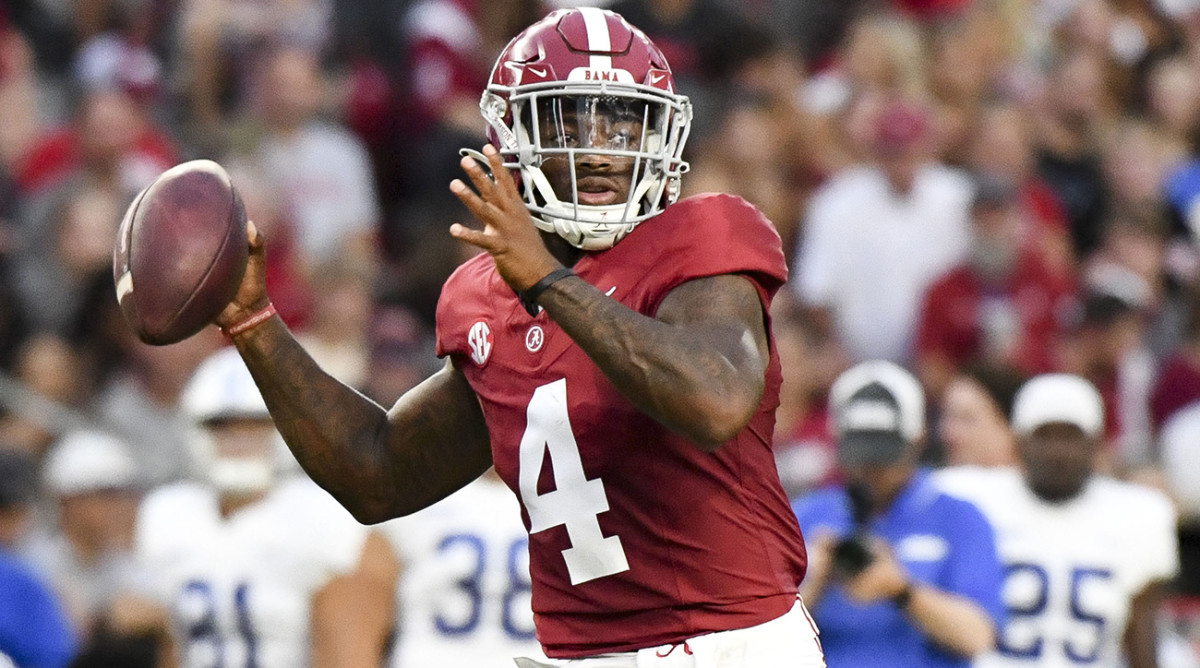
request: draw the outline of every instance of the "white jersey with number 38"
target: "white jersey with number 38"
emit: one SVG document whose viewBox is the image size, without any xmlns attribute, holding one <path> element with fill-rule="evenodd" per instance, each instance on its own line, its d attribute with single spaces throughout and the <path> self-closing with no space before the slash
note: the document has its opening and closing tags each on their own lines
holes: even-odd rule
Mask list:
<svg viewBox="0 0 1200 668">
<path fill-rule="evenodd" d="M 517 500 L 503 482 L 489 474 L 432 506 L 410 516 L 388 522 L 382 527 L 401 559 L 398 613 L 399 632 L 392 664 L 396 668 L 419 666 L 426 668 L 511 668 L 513 656 L 541 657 L 541 649 L 534 632 L 528 564 L 528 540 Z"/>
<path fill-rule="evenodd" d="M 220 515 L 217 494 L 209 487 L 189 482 L 168 485 L 147 495 L 139 512 L 137 536 L 138 556 L 158 585 L 159 594 L 170 608 L 183 668 L 302 668 L 309 665 L 309 619 L 313 595 L 332 579 L 356 567 L 368 531 L 323 490 L 306 478 L 296 477 L 281 482 L 261 500 L 224 518 Z"/>
<path fill-rule="evenodd" d="M 1166 496 L 1154 489 L 1095 475 L 1076 498 L 1061 504 L 1046 503 L 1031 492 L 1017 469 L 955 468 L 938 472 L 938 482 L 947 492 L 975 502 L 995 528 L 999 555 L 1007 571 L 1003 592 L 1008 617 L 998 636 L 998 650 L 978 659 L 975 665 L 982 668 L 1029 667 L 1121 666 L 1121 643 L 1133 598 L 1153 581 L 1172 577 L 1178 568 L 1175 511 Z"/>
</svg>

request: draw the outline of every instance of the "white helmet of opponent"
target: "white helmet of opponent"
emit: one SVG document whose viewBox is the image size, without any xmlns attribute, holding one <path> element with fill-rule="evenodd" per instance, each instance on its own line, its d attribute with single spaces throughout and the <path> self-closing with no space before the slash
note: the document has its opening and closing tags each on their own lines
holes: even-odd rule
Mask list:
<svg viewBox="0 0 1200 668">
<path fill-rule="evenodd" d="M 260 456 L 230 456 L 222 454 L 217 446 L 212 427 L 224 421 L 245 420 L 269 422 L 271 418 L 264 401 L 248 369 L 235 348 L 226 346 L 199 364 L 183 391 L 181 405 L 193 428 L 192 453 L 200 473 L 224 495 L 252 494 L 264 491 L 274 483 L 280 463 L 281 440 L 277 432 L 271 431 L 272 445 Z"/>
</svg>

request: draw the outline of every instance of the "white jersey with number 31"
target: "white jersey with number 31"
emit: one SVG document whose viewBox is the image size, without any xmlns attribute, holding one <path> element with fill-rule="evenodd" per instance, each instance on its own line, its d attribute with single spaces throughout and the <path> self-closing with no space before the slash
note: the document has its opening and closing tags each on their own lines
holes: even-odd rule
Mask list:
<svg viewBox="0 0 1200 668">
<path fill-rule="evenodd" d="M 367 533 L 333 498 L 306 478 L 296 477 L 279 483 L 260 501 L 239 510 L 226 519 L 220 515 L 216 491 L 206 486 L 188 482 L 169 485 L 148 494 L 139 511 L 137 538 L 138 556 L 156 582 L 164 603 L 170 606 L 183 668 L 302 668 L 309 665 L 310 613 L 313 596 L 332 579 L 353 569 L 358 563 Z"/>
<path fill-rule="evenodd" d="M 1175 511 L 1166 496 L 1154 489 L 1095 475 L 1076 498 L 1060 504 L 1046 503 L 1031 492 L 1017 469 L 983 469 L 963 467 L 939 471 L 936 478 L 945 491 L 974 502 L 994 526 L 999 555 L 1007 571 L 1003 591 L 1008 617 L 997 638 L 997 650 L 975 661 L 979 668 L 1121 666 L 1121 643 L 1133 598 L 1151 582 L 1172 577 L 1178 569 Z"/>
</svg>

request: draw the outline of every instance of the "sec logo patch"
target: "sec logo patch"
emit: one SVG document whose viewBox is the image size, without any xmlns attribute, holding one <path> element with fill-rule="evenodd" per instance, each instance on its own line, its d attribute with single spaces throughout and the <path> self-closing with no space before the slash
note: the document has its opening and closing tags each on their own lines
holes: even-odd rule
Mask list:
<svg viewBox="0 0 1200 668">
<path fill-rule="evenodd" d="M 470 348 L 470 357 L 480 367 L 484 366 L 490 357 L 493 345 L 493 334 L 488 324 L 483 321 L 478 321 L 473 324 L 468 333 L 467 342 Z"/>
</svg>

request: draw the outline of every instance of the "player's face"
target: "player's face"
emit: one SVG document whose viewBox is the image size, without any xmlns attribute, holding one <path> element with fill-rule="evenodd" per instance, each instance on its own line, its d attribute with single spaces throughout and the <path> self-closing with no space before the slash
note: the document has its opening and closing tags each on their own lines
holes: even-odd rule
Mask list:
<svg viewBox="0 0 1200 668">
<path fill-rule="evenodd" d="M 271 458 L 273 445 L 276 432 L 272 421 L 259 419 L 226 419 L 211 422 L 206 426 L 213 439 L 216 457 L 224 459 L 249 459 L 258 460 Z"/>
<path fill-rule="evenodd" d="M 1078 494 L 1092 474 L 1098 447 L 1097 439 L 1090 438 L 1076 426 L 1064 423 L 1053 423 L 1039 427 L 1018 443 L 1018 452 L 1023 464 L 1026 482 L 1034 493 L 1045 500 L 1055 502 L 1068 500 Z"/>
<path fill-rule="evenodd" d="M 646 103 L 615 98 L 584 97 L 553 97 L 538 102 L 538 127 L 543 149 L 574 149 L 576 178 L 579 204 L 600 206 L 625 203 L 628 198 L 634 174 L 635 160 L 634 156 L 612 155 L 611 151 L 637 151 L 642 149 Z M 551 151 L 541 167 L 559 199 L 565 202 L 572 202 L 572 172 L 568 154 Z"/>
<path fill-rule="evenodd" d="M 210 458 L 206 463 L 209 482 L 217 489 L 222 498 L 223 512 L 230 512 L 235 507 L 253 501 L 270 488 L 275 478 L 275 465 L 274 448 L 278 436 L 270 419 L 256 418 L 215 419 L 205 425 L 209 435 L 212 449 Z"/>
<path fill-rule="evenodd" d="M 919 446 L 914 444 L 897 460 L 891 463 L 869 464 L 858 464 L 841 461 L 843 477 L 848 485 L 861 487 L 868 491 L 878 510 L 889 505 L 912 478 L 920 451 Z"/>
<path fill-rule="evenodd" d="M 65 527 L 69 527 L 77 534 L 87 535 L 98 544 L 111 545 L 118 545 L 123 536 L 131 535 L 135 520 L 140 496 L 132 490 L 116 489 L 108 489 L 71 495 L 61 499 L 59 521 Z"/>
</svg>

